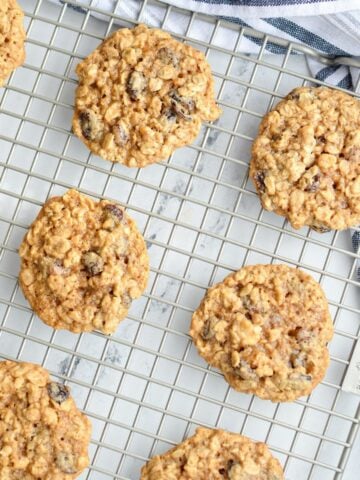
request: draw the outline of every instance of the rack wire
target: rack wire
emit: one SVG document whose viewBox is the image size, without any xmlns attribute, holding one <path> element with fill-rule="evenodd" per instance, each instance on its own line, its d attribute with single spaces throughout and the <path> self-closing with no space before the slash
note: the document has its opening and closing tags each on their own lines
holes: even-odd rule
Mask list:
<svg viewBox="0 0 360 480">
<path fill-rule="evenodd" d="M 354 275 L 359 254 L 353 252 L 348 232 L 332 232 L 320 235 L 307 229 L 295 231 L 281 218 L 262 210 L 248 176 L 250 145 L 263 114 L 292 87 L 317 82 L 306 73 L 305 54 L 317 57 L 328 64 L 331 60 L 307 48 L 220 20 L 185 11 L 151 0 L 141 2 L 136 16 L 131 19 L 118 13 L 121 0 L 114 2 L 114 12 L 104 12 L 90 3 L 74 10 L 81 2 L 66 0 L 58 7 L 43 0 L 22 0 L 27 26 L 27 59 L 25 65 L 14 73 L 0 95 L 0 357 L 37 362 L 70 386 L 78 405 L 92 420 L 91 466 L 80 479 L 137 479 L 142 464 L 150 457 L 169 448 L 191 434 L 197 425 L 216 426 L 243 433 L 257 440 L 266 441 L 284 466 L 287 479 L 341 479 L 359 424 L 359 398 L 342 391 L 341 384 L 360 332 L 359 315 L 359 283 Z M 217 123 L 205 125 L 194 145 L 179 150 L 167 161 L 139 170 L 111 164 L 91 155 L 70 131 L 76 77 L 73 67 L 110 33 L 120 26 L 131 26 L 142 21 L 152 22 L 154 7 L 161 20 L 156 24 L 204 51 L 213 68 L 218 99 L 224 114 Z M 308 398 L 289 404 L 274 404 L 231 390 L 218 372 L 208 367 L 198 356 L 187 333 L 191 315 L 208 287 L 237 267 L 257 263 L 279 262 L 302 267 L 320 281 L 328 297 L 336 331 L 330 347 L 331 365 L 325 379 Z M 112 198 L 125 205 L 144 233 L 151 258 L 151 277 L 146 294 L 134 304 L 127 318 L 111 338 L 98 333 L 76 335 L 47 327 L 32 312 L 19 290 L 17 249 L 24 233 L 46 199 L 71 187 L 98 198 Z M 242 54 L 241 44 L 250 37 L 256 41 L 257 55 Z M 283 48 L 277 56 L 268 54 L 269 45 Z M 197 35 L 199 24 L 207 34 L 206 39 Z"/>
</svg>

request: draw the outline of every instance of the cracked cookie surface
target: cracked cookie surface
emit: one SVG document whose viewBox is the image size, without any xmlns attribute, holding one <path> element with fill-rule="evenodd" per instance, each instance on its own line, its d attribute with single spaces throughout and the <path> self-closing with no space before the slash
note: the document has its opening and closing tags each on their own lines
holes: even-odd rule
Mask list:
<svg viewBox="0 0 360 480">
<path fill-rule="evenodd" d="M 150 29 L 142 24 L 133 29 L 124 28 L 116 32 L 102 43 L 96 50 L 77 66 L 79 84 L 76 95 L 73 131 L 87 146 L 92 152 L 107 160 L 124 164 L 130 167 L 142 167 L 168 157 L 177 148 L 191 143 L 199 133 L 202 121 L 214 121 L 220 116 L 220 110 L 214 101 L 214 91 L 211 70 L 202 52 L 177 41 L 164 31 L 157 29 Z"/>
<path fill-rule="evenodd" d="M 0 478 L 4 480 L 70 480 L 76 478 L 88 466 L 89 460 L 87 451 L 91 432 L 91 425 L 87 417 L 79 411 L 70 395 L 69 387 L 51 380 L 47 371 L 38 365 L 22 362 L 2 361 L 0 367 Z"/>
<path fill-rule="evenodd" d="M 120 322 L 126 315 L 133 299 L 138 298 L 143 292 L 146 286 L 149 272 L 149 261 L 145 242 L 134 222 L 118 204 L 105 200 L 96 202 L 74 190 L 70 190 L 62 197 L 53 197 L 45 204 L 25 236 L 20 248 L 21 268 L 19 279 L 22 289 L 32 308 L 45 323 L 57 329 L 67 329 L 77 333 L 96 329 L 108 334 L 114 332 Z"/>
<path fill-rule="evenodd" d="M 252 480 L 284 480 L 283 471 L 279 461 L 272 456 L 266 444 L 259 442 L 255 442 L 244 436 L 216 429 L 198 428 L 193 436 L 162 455 L 154 456 L 142 469 L 141 480 Z"/>
<path fill-rule="evenodd" d="M 223 282 L 210 288 L 193 316 L 190 333 L 201 356 L 211 365 L 221 370 L 229 384 L 236 390 L 254 394 L 264 399 L 275 401 L 292 401 L 301 396 L 308 395 L 324 376 L 329 362 L 327 346 L 333 335 L 333 327 L 326 298 L 320 286 L 311 276 L 300 270 L 283 265 L 256 265 L 245 267 L 225 278 Z"/>
<path fill-rule="evenodd" d="M 286 217 L 295 229 L 306 225 L 319 232 L 345 229 L 360 222 L 360 101 L 343 92 L 324 87 L 301 87 L 295 89 L 268 114 L 264 118 L 259 129 L 259 133 L 253 145 L 250 173 L 264 208 Z"/>
<path fill-rule="evenodd" d="M 0 5 L 0 88 L 10 74 L 10 73 L 24 62 L 25 56 L 25 51 L 24 44 L 26 35 L 23 24 L 24 15 L 23 12 L 15 0 L 1 0 Z"/>
</svg>

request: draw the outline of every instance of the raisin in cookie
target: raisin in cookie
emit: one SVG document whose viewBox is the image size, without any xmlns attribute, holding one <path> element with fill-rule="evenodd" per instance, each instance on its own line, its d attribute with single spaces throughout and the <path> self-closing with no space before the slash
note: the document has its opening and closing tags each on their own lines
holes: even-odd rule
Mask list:
<svg viewBox="0 0 360 480">
<path fill-rule="evenodd" d="M 43 321 L 56 329 L 67 329 L 77 333 L 96 329 L 108 334 L 114 332 L 118 324 L 126 315 L 133 299 L 138 298 L 146 287 L 149 269 L 149 262 L 145 243 L 134 222 L 121 207 L 107 200 L 96 202 L 74 190 L 69 190 L 64 196 L 51 198 L 44 206 L 25 237 L 20 248 L 21 265 L 20 284 L 25 295 L 34 310 Z"/>
<path fill-rule="evenodd" d="M 248 480 L 252 479 L 261 480 L 283 480 L 284 476 L 280 463 L 272 456 L 267 446 L 263 443 L 257 443 L 244 436 L 220 430 L 215 430 L 203 428 L 198 428 L 193 436 L 162 455 L 156 456 L 149 461 L 142 469 L 141 480 L 224 480 Z"/>
<path fill-rule="evenodd" d="M 48 372 L 38 365 L 20 362 L 4 361 L 0 365 L 0 478 L 5 480 L 70 480 L 76 478 L 88 465 L 89 461 L 87 452 L 91 431 L 91 425 L 86 416 L 80 413 L 70 395 L 69 389 L 65 385 L 51 381 Z"/>
<path fill-rule="evenodd" d="M 209 289 L 205 297 L 193 316 L 190 333 L 201 356 L 213 366 L 220 369 L 231 386 L 239 391 L 255 394 L 261 398 L 276 401 L 291 401 L 301 396 L 309 394 L 322 379 L 329 363 L 327 343 L 332 337 L 333 328 L 326 298 L 320 286 L 312 277 L 300 270 L 283 265 L 258 265 L 245 267 L 227 277 L 224 281 Z"/>
<path fill-rule="evenodd" d="M 25 40 L 25 31 L 23 25 L 23 21 L 24 15 L 22 11 L 15 0 L 1 0 L 0 5 L 0 86 L 2 86 L 10 73 L 24 62 L 25 56 L 24 42 Z"/>
<path fill-rule="evenodd" d="M 192 142 L 199 133 L 202 121 L 209 121 L 217 119 L 221 113 L 214 100 L 213 81 L 210 68 L 203 54 L 192 47 L 177 41 L 164 31 L 157 29 L 150 29 L 142 24 L 133 29 L 122 28 L 107 39 L 76 68 L 79 79 L 73 123 L 73 131 L 87 146 L 91 151 L 107 160 L 122 163 L 130 167 L 142 167 L 168 157 L 177 148 Z"/>
<path fill-rule="evenodd" d="M 295 229 L 306 225 L 317 231 L 322 232 L 332 229 L 341 230 L 360 223 L 360 101 L 343 92 L 324 87 L 314 88 L 302 87 L 294 90 L 269 113 L 265 117 L 261 123 L 258 136 L 253 145 L 250 173 L 264 208 L 286 217 Z"/>
</svg>

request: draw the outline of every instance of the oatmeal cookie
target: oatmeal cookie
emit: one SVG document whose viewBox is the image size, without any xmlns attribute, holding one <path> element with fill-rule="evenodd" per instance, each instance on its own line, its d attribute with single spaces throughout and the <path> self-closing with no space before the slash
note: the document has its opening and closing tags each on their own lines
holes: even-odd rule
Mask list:
<svg viewBox="0 0 360 480">
<path fill-rule="evenodd" d="M 198 428 L 193 436 L 162 455 L 154 456 L 142 469 L 140 480 L 243 480 L 255 479 L 260 480 L 283 480 L 284 476 L 280 463 L 271 454 L 265 443 L 257 443 L 246 437 L 239 434 L 230 433 L 223 430 L 215 430 L 203 428 Z"/>
<path fill-rule="evenodd" d="M 286 217 L 295 229 L 306 225 L 319 232 L 345 229 L 360 223 L 360 101 L 344 92 L 324 87 L 313 88 L 301 87 L 294 90 L 269 113 L 265 117 L 261 123 L 258 136 L 253 145 L 250 173 L 264 208 Z"/>
<path fill-rule="evenodd" d="M 25 31 L 23 25 L 23 21 L 24 15 L 16 0 L 1 0 L 0 5 L 0 87 L 2 86 L 7 78 L 14 69 L 23 64 L 25 57 L 25 50 L 24 46 L 25 38 Z"/>
<path fill-rule="evenodd" d="M 91 425 L 86 416 L 80 413 L 70 395 L 69 387 L 51 380 L 47 371 L 38 365 L 30 363 L 3 361 L 0 365 L 0 478 L 4 480 L 70 480 L 76 478 L 88 466 L 89 460 L 87 451 L 91 432 Z"/>
<path fill-rule="evenodd" d="M 275 401 L 291 401 L 303 395 L 308 395 L 324 376 L 329 360 L 327 345 L 333 334 L 333 327 L 326 298 L 319 284 L 309 275 L 300 270 L 283 265 L 257 265 L 245 267 L 230 275 L 222 282 L 209 289 L 205 297 L 193 315 L 190 333 L 201 356 L 213 366 L 221 370 L 229 384 L 236 390 L 254 394 L 264 399 Z"/>
<path fill-rule="evenodd" d="M 53 197 L 45 204 L 24 238 L 20 248 L 21 268 L 19 280 L 24 294 L 39 317 L 47 324 L 57 329 L 67 329 L 77 333 L 96 329 L 108 334 L 114 332 L 120 322 L 126 315 L 133 299 L 138 298 L 146 287 L 149 270 L 149 262 L 145 243 L 134 222 L 121 207 L 107 200 L 96 202 L 74 190 L 70 190 L 62 197 Z"/>
<path fill-rule="evenodd" d="M 142 24 L 133 29 L 124 28 L 116 32 L 102 43 L 96 50 L 77 66 L 77 72 L 79 79 L 73 123 L 73 131 L 87 146 L 92 152 L 107 160 L 124 164 L 130 167 L 142 167 L 168 157 L 177 148 L 192 142 L 199 133 L 202 121 L 211 121 L 219 118 L 220 110 L 214 100 L 213 80 L 210 67 L 202 53 L 190 46 L 177 41 L 164 31 L 157 29 L 150 29 Z"/>
</svg>

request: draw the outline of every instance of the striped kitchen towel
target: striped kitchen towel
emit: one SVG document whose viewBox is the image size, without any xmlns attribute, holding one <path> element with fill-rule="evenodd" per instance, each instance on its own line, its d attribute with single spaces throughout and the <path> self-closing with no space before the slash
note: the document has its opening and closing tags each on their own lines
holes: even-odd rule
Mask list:
<svg viewBox="0 0 360 480">
<path fill-rule="evenodd" d="M 245 26 L 251 27 L 268 34 L 277 36 L 312 47 L 322 53 L 336 57 L 343 56 L 359 56 L 360 34 L 360 0 L 163 0 L 163 2 L 175 6 L 225 18 Z M 359 69 L 351 69 L 346 66 L 327 66 L 309 57 L 309 66 L 315 78 L 349 89 L 353 87 L 359 79 Z M 76 8 L 90 5 L 97 8 L 134 18 L 138 18 L 138 14 L 142 4 L 141 0 L 51 0 L 57 3 L 67 3 Z M 162 9 L 155 4 L 148 3 L 143 21 L 152 25 L 160 24 L 162 19 Z M 258 52 L 258 47 L 254 38 L 246 37 L 242 43 L 242 49 L 248 53 Z M 180 14 L 177 20 L 172 16 L 168 25 L 170 30 L 178 31 L 184 21 Z M 269 53 L 274 51 L 270 43 L 268 47 Z"/>
<path fill-rule="evenodd" d="M 163 3 L 171 4 L 178 7 L 225 18 L 241 25 L 251 27 L 268 34 L 273 35 L 311 47 L 322 53 L 335 57 L 344 56 L 360 57 L 360 0 L 163 0 Z M 343 88 L 352 89 L 358 84 L 360 69 L 341 65 L 327 66 L 320 62 L 308 57 L 309 67 L 314 77 L 318 79 Z M 143 2 L 139 0 L 50 0 L 56 3 L 66 3 L 73 8 L 80 9 L 84 6 L 90 6 L 137 20 Z M 153 3 L 149 2 L 142 18 L 144 22 L 154 26 L 161 25 L 163 14 L 162 8 Z M 167 28 L 176 32 L 181 32 L 181 27 L 186 28 L 187 23 L 185 18 L 180 13 L 177 17 L 171 16 Z M 258 52 L 257 40 L 247 36 L 242 43 L 242 49 L 248 53 Z M 360 230 L 352 233 L 352 243 L 356 252 L 360 252 Z M 270 42 L 268 49 L 270 53 L 276 53 Z M 360 280 L 360 266 L 357 273 Z M 201 36 L 201 32 L 196 32 L 196 35 Z M 95 15 L 101 17 L 99 11 Z"/>
</svg>

